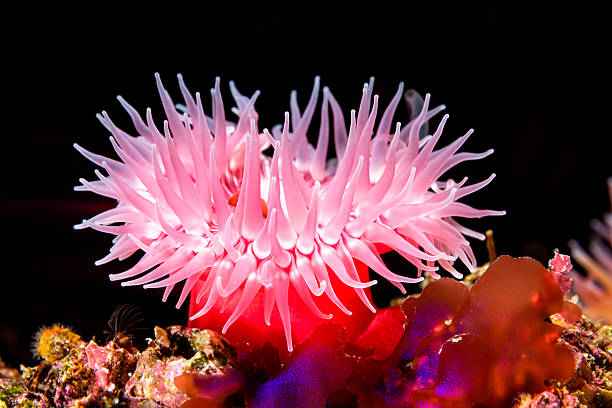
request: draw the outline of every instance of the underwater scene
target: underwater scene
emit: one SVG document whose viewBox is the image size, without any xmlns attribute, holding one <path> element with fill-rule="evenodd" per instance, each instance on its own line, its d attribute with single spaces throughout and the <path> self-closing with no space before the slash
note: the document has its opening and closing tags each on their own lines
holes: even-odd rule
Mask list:
<svg viewBox="0 0 612 408">
<path fill-rule="evenodd" d="M 14 44 L 14 84 L 7 84 L 13 105 L 7 117 L 2 204 L 6 236 L 0 329 L 0 408 L 23 407 L 229 408 L 234 407 L 393 408 L 557 408 L 612 407 L 612 173 L 606 119 L 610 81 L 601 54 L 568 45 L 571 38 L 598 45 L 605 37 L 596 30 L 566 30 L 565 22 L 604 18 L 605 12 L 471 1 L 406 5 L 404 9 L 338 1 L 295 8 L 210 6 L 205 25 L 191 25 L 185 9 L 168 11 L 167 23 L 135 24 L 127 11 L 100 10 L 99 20 L 50 19 L 38 10 L 25 26 L 49 35 Z M 177 25 L 173 11 L 185 18 Z"/>
</svg>

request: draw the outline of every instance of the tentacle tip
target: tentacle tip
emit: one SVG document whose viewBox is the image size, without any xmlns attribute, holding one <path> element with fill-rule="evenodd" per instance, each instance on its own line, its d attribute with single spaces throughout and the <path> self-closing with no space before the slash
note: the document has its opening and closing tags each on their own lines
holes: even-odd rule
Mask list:
<svg viewBox="0 0 612 408">
<path fill-rule="evenodd" d="M 320 295 L 316 295 L 318 296 L 322 295 L 325 291 L 327 287 L 327 282 L 326 280 L 322 280 L 319 285 L 319 287 Z"/>
</svg>

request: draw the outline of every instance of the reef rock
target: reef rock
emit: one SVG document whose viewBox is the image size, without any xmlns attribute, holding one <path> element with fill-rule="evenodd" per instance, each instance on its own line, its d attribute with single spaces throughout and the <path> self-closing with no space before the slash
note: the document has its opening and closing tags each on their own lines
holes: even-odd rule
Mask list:
<svg viewBox="0 0 612 408">
<path fill-rule="evenodd" d="M 561 382 L 552 382 L 550 390 L 535 395 L 523 394 L 513 408 L 538 408 L 542 407 L 581 408 L 587 407 L 602 408 L 612 407 L 612 326 L 607 325 L 600 321 L 594 321 L 585 316 L 577 321 L 568 321 L 561 315 L 554 315 L 551 320 L 556 324 L 563 327 L 561 342 L 566 344 L 570 348 L 576 362 L 576 368 L 572 376 L 569 380 Z"/>
<path fill-rule="evenodd" d="M 187 394 L 179 390 L 174 383 L 175 378 L 183 374 L 213 375 L 220 374 L 229 368 L 237 367 L 237 356 L 235 350 L 223 337 L 212 331 L 178 326 L 172 326 L 166 329 L 155 327 L 155 338 L 141 355 L 139 359 L 134 373 L 126 385 L 124 396 L 129 402 L 129 407 L 177 407 L 184 403 L 188 398 Z"/>
<path fill-rule="evenodd" d="M 122 401 L 122 393 L 125 384 L 136 367 L 137 350 L 128 350 L 120 346 L 113 340 L 101 347 L 92 340 L 88 343 L 67 329 L 55 324 L 52 328 L 44 328 L 37 337 L 37 349 L 42 361 L 37 367 L 27 368 L 22 366 L 22 378 L 26 387 L 30 390 L 44 395 L 57 407 L 111 407 L 126 406 Z"/>
</svg>

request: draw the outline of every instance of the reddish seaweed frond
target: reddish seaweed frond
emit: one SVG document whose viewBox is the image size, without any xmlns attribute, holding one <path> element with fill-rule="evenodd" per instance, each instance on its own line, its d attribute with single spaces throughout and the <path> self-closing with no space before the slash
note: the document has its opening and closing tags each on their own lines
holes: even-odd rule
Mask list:
<svg viewBox="0 0 612 408">
<path fill-rule="evenodd" d="M 446 278 L 430 283 L 419 297 L 408 298 L 401 306 L 405 316 L 399 317 L 393 308 L 385 309 L 386 318 L 368 328 L 357 345 L 348 341 L 342 327 L 330 323 L 319 326 L 306 341 L 296 346 L 295 351 L 283 367 L 262 380 L 256 380 L 247 369 L 236 370 L 220 376 L 183 375 L 176 383 L 193 398 L 185 404 L 184 408 L 223 407 L 228 394 L 240 394 L 249 407 L 305 407 L 314 408 L 356 406 L 367 408 L 406 408 L 507 407 L 521 393 L 536 393 L 549 389 L 551 380 L 567 381 L 577 366 L 569 346 L 560 342 L 561 327 L 550 322 L 549 317 L 566 309 L 562 293 L 553 274 L 533 259 L 502 256 L 492 263 L 471 289 L 462 283 Z M 404 330 L 399 337 L 391 333 L 398 327 Z M 387 341 L 380 341 L 380 337 L 388 337 Z"/>
</svg>

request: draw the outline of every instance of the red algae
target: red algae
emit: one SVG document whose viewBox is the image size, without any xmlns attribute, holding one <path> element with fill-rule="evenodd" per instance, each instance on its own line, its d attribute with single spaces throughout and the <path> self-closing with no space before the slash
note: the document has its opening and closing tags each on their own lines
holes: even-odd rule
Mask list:
<svg viewBox="0 0 612 408">
<path fill-rule="evenodd" d="M 461 282 L 443 278 L 428 285 L 419 297 L 407 298 L 400 307 L 384 308 L 356 340 L 347 339 L 345 328 L 332 323 L 319 326 L 294 352 L 280 368 L 269 370 L 267 378 L 257 380 L 248 370 L 237 371 L 224 378 L 208 379 L 202 378 L 181 379 L 194 386 L 190 407 L 222 406 L 229 391 L 240 393 L 247 406 L 297 407 L 416 407 L 420 408 L 507 407 L 522 393 L 537 393 L 549 390 L 552 380 L 564 381 L 570 379 L 575 369 L 575 360 L 568 346 L 558 341 L 562 328 L 550 322 L 550 317 L 558 313 L 568 320 L 580 318 L 580 309 L 563 299 L 563 293 L 554 274 L 565 271 L 549 271 L 533 259 L 502 256 L 492 263 L 471 289 Z"/>
<path fill-rule="evenodd" d="M 387 358 L 392 353 L 403 336 L 406 319 L 405 315 L 399 306 L 390 306 L 378 312 L 368 327 L 366 331 L 355 340 L 354 344 L 365 350 L 372 350 L 372 357 L 377 360 L 382 360 Z"/>
<path fill-rule="evenodd" d="M 358 397 L 360 407 L 506 407 L 521 392 L 539 392 L 547 389 L 549 379 L 562 380 L 570 378 L 575 368 L 574 358 L 568 348 L 558 342 L 561 328 L 547 321 L 550 316 L 564 310 L 563 294 L 552 273 L 532 259 L 503 256 L 495 260 L 470 291 L 464 284 L 448 279 L 441 279 L 428 285 L 419 298 L 408 298 L 402 306 L 407 316 L 406 332 L 393 354 L 386 361 L 365 363 L 353 373 L 349 387 Z M 373 375 L 372 371 L 378 371 L 378 377 Z"/>
<path fill-rule="evenodd" d="M 479 367 L 480 375 L 488 375 L 489 383 L 493 385 L 491 400 L 501 405 L 507 404 L 508 400 L 519 391 L 535 392 L 546 388 L 546 379 L 561 379 L 570 377 L 575 366 L 570 350 L 556 342 L 562 329 L 547 321 L 548 317 L 562 310 L 563 304 L 563 295 L 552 274 L 536 261 L 528 258 L 514 258 L 502 256 L 490 266 L 488 271 L 478 280 L 470 292 L 470 298 L 452 322 L 457 326 L 455 333 L 468 333 L 476 338 L 474 350 L 480 344 L 485 347 L 489 347 L 493 363 Z"/>
</svg>

